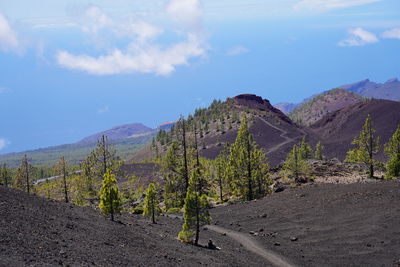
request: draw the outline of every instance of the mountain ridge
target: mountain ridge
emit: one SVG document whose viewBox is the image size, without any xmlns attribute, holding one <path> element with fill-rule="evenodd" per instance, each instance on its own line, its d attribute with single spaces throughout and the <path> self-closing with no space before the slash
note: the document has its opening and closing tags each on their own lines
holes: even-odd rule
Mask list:
<svg viewBox="0 0 400 267">
<path fill-rule="evenodd" d="M 378 83 L 370 81 L 370 79 L 365 79 L 354 83 L 338 86 L 334 88 L 340 88 L 360 95 L 367 98 L 385 99 L 388 100 L 400 101 L 400 81 L 396 78 L 389 78 L 386 82 L 382 83 Z M 324 93 L 323 92 L 304 99 L 302 102 L 298 103 L 282 102 L 274 104 L 275 107 L 279 109 L 286 114 L 288 114 L 308 101 L 314 97 Z"/>
</svg>

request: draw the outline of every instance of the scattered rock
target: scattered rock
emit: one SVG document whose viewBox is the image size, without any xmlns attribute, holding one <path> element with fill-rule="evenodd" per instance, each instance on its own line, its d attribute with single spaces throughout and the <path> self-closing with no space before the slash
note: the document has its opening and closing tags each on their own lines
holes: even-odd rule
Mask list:
<svg viewBox="0 0 400 267">
<path fill-rule="evenodd" d="M 276 193 L 284 191 L 286 188 L 281 182 L 277 182 L 276 184 L 275 182 L 274 188 L 274 192 L 276 192 Z"/>
<path fill-rule="evenodd" d="M 263 214 L 262 214 L 258 217 L 262 218 L 266 218 L 267 216 L 267 214 L 265 213 Z"/>
<path fill-rule="evenodd" d="M 275 242 L 274 244 L 275 246 L 279 246 L 282 245 L 278 242 Z"/>
<path fill-rule="evenodd" d="M 291 239 L 290 240 L 293 242 L 298 240 L 298 238 L 293 236 L 289 238 Z"/>
</svg>

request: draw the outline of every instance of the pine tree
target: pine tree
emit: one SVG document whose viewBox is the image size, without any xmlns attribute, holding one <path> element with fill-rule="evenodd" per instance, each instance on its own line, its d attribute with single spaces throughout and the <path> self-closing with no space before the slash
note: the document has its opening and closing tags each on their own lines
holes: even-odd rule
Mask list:
<svg viewBox="0 0 400 267">
<path fill-rule="evenodd" d="M 247 118 L 244 115 L 241 124 L 239 128 L 237 137 L 234 144 L 231 146 L 230 153 L 230 161 L 229 163 L 232 168 L 232 180 L 235 191 L 245 199 L 252 200 L 254 196 L 253 191 L 253 185 L 251 169 L 251 153 L 253 142 L 252 137 L 248 130 Z"/>
<path fill-rule="evenodd" d="M 370 114 L 368 115 L 360 133 L 360 135 L 353 140 L 352 144 L 356 146 L 355 148 L 347 152 L 347 155 L 345 161 L 348 162 L 353 162 L 364 163 L 368 168 L 368 173 L 370 178 L 374 177 L 374 166 L 378 163 L 374 158 L 374 154 L 378 153 L 380 147 L 379 142 L 380 138 L 375 136 L 375 131 L 372 126 L 372 122 Z"/>
<path fill-rule="evenodd" d="M 180 120 L 181 121 L 182 131 L 182 139 L 183 156 L 184 166 L 183 164 L 184 169 L 183 176 L 185 180 L 185 195 L 189 184 L 189 175 L 188 164 L 187 153 L 186 134 L 186 129 L 185 120 L 182 116 Z"/>
<path fill-rule="evenodd" d="M 111 215 L 111 220 L 114 221 L 114 214 L 119 214 L 121 211 L 121 199 L 117 182 L 116 178 L 112 171 L 108 169 L 105 174 L 100 192 L 100 202 L 99 207 L 105 216 Z"/>
<path fill-rule="evenodd" d="M 307 162 L 301 155 L 299 149 L 297 145 L 294 145 L 292 149 L 287 156 L 286 160 L 284 163 L 283 167 L 283 171 L 286 172 L 295 179 L 296 182 L 299 182 L 301 178 L 305 178 L 308 175 L 309 171 L 309 166 Z"/>
<path fill-rule="evenodd" d="M 94 188 L 93 180 L 95 179 L 96 175 L 95 171 L 94 170 L 95 161 L 94 154 L 92 153 L 80 164 L 82 172 L 82 175 L 81 175 L 84 180 L 84 184 L 85 190 L 90 198 L 91 198 L 95 197 L 97 193 Z"/>
<path fill-rule="evenodd" d="M 58 162 L 56 166 L 56 172 L 62 177 L 63 183 L 63 191 L 66 204 L 67 203 L 69 202 L 68 194 L 67 177 L 67 172 L 66 167 L 67 169 L 67 164 L 63 155 Z"/>
<path fill-rule="evenodd" d="M 184 211 L 184 221 L 181 232 L 179 232 L 178 237 L 181 241 L 186 242 L 192 242 L 194 236 L 194 244 L 198 245 L 200 230 L 201 225 L 210 223 L 211 218 L 210 217 L 208 209 L 209 209 L 209 204 L 206 195 L 202 194 L 198 191 L 198 180 L 201 178 L 198 176 L 199 172 L 194 169 L 191 174 L 191 183 L 189 187 L 185 198 Z"/>
<path fill-rule="evenodd" d="M 251 164 L 253 179 L 257 190 L 255 190 L 255 198 L 260 198 L 269 193 L 269 186 L 273 185 L 272 184 L 272 181 L 269 176 L 269 166 L 266 155 L 263 151 L 263 150 L 255 148 L 251 153 Z"/>
<path fill-rule="evenodd" d="M 146 196 L 144 202 L 144 206 L 143 215 L 151 218 L 153 224 L 156 223 L 155 218 L 157 216 L 160 214 L 161 210 L 159 206 L 158 192 L 157 191 L 156 186 L 154 183 L 150 183 L 146 191 Z"/>
<path fill-rule="evenodd" d="M 0 171 L 0 179 L 1 177 L 0 181 L 4 186 L 8 187 L 9 181 L 9 177 L 10 173 L 7 167 L 7 165 L 5 162 L 2 166 L 1 170 Z"/>
<path fill-rule="evenodd" d="M 316 146 L 315 155 L 315 159 L 319 160 L 323 160 L 324 158 L 323 154 L 322 153 L 322 152 L 324 148 L 324 146 L 320 143 L 322 142 L 318 142 Z"/>
<path fill-rule="evenodd" d="M 226 184 L 229 184 L 229 146 L 226 144 L 224 149 L 220 152 L 219 156 L 216 158 L 215 163 L 215 168 L 217 183 L 218 188 L 219 192 L 219 197 L 221 202 L 224 202 L 223 194 L 224 192 Z"/>
<path fill-rule="evenodd" d="M 116 155 L 116 151 L 113 147 L 109 145 L 107 137 L 103 134 L 102 137 L 98 140 L 96 148 L 92 152 L 88 157 L 92 157 L 91 162 L 93 164 L 92 168 L 97 171 L 97 177 L 104 177 L 104 175 L 109 168 L 113 173 L 117 173 L 121 164 L 119 160 Z"/>
<path fill-rule="evenodd" d="M 387 163 L 387 169 L 386 176 L 389 178 L 395 178 L 395 177 L 399 178 L 400 176 L 400 125 L 398 125 L 398 127 L 394 134 L 392 136 L 389 141 L 385 146 L 385 153 L 388 157 L 389 159 Z"/>
<path fill-rule="evenodd" d="M 306 142 L 306 136 L 303 136 L 299 149 L 300 157 L 303 159 L 310 159 L 312 156 L 312 149 L 310 145 Z"/>
<path fill-rule="evenodd" d="M 180 155 L 179 146 L 177 142 L 172 142 L 168 149 L 166 154 L 163 159 L 163 166 L 162 170 L 163 176 L 166 181 L 164 197 L 167 210 L 173 208 L 182 207 L 184 204 L 184 199 L 186 195 L 185 180 L 185 175 L 184 177 L 185 170 L 183 160 Z"/>
<path fill-rule="evenodd" d="M 30 177 L 32 169 L 32 165 L 28 162 L 27 155 L 23 155 L 25 156 L 22 158 L 20 167 L 17 169 L 17 173 L 14 186 L 18 189 L 23 190 L 25 189 L 28 194 L 30 193 L 31 185 Z"/>
</svg>

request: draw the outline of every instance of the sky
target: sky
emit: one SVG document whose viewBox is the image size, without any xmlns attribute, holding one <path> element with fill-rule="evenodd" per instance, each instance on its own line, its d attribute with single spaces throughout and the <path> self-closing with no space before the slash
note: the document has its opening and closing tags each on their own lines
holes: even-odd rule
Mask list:
<svg viewBox="0 0 400 267">
<path fill-rule="evenodd" d="M 38 1 L 18 0 L 0 0 L 0 154 L 75 142 L 89 135 L 118 125 L 139 122 L 151 127 L 193 112 L 196 108 L 209 106 L 213 99 L 224 99 L 243 93 L 258 94 L 274 103 L 283 102 L 299 102 L 312 95 L 335 87 L 369 78 L 376 82 L 383 82 L 391 78 L 400 76 L 400 1 L 396 0 L 127 0 L 44 0 Z"/>
</svg>

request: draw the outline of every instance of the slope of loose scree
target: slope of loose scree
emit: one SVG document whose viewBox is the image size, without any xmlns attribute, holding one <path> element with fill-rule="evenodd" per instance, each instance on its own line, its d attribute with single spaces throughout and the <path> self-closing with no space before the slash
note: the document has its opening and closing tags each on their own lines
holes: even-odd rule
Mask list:
<svg viewBox="0 0 400 267">
<path fill-rule="evenodd" d="M 351 143 L 354 138 L 359 135 L 366 118 L 370 114 L 372 119 L 373 127 L 376 131 L 376 134 L 381 137 L 381 144 L 385 144 L 395 131 L 400 122 L 400 102 L 385 100 L 370 100 L 368 101 L 356 104 L 329 114 L 324 117 L 319 121 L 306 129 L 309 134 L 315 136 L 321 140 L 325 147 L 325 154 L 329 157 L 336 157 L 341 160 L 345 158 L 347 151 L 352 147 Z M 377 157 L 380 161 L 384 159 L 383 150 L 382 148 Z"/>
<path fill-rule="evenodd" d="M 135 215 L 127 215 L 117 216 L 118 222 L 112 222 L 102 216 L 95 210 L 44 199 L 15 190 L 0 187 L 0 266 L 96 266 L 198 266 L 202 265 L 225 266 L 268 266 L 268 261 L 248 251 L 235 241 L 211 231 L 202 231 L 201 235 L 200 244 L 206 245 L 210 237 L 222 250 L 212 250 L 182 243 L 176 238 L 181 228 L 182 221 L 159 216 L 157 225 L 151 224 L 141 216 Z"/>
<path fill-rule="evenodd" d="M 250 202 L 219 207 L 212 210 L 213 221 L 219 226 L 246 234 L 254 239 L 265 248 L 291 260 L 299 266 L 398 266 L 400 262 L 400 181 L 378 182 L 356 183 L 348 185 L 340 184 L 316 184 L 288 190 L 270 195 L 261 200 Z"/>
</svg>

